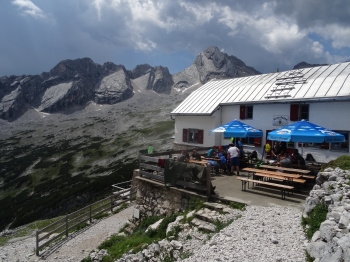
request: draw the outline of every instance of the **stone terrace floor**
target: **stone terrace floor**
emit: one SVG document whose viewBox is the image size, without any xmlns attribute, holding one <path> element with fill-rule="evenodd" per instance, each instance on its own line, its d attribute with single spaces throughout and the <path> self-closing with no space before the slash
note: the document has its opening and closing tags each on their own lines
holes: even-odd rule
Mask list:
<svg viewBox="0 0 350 262">
<path fill-rule="evenodd" d="M 250 205 L 267 206 L 276 206 L 274 205 L 293 207 L 302 210 L 304 209 L 305 200 L 309 193 L 312 188 L 312 185 L 301 186 L 300 191 L 295 191 L 293 195 L 286 195 L 286 199 L 282 200 L 281 197 L 281 190 L 273 188 L 268 188 L 265 186 L 257 186 L 252 189 L 250 182 L 250 188 L 247 187 L 247 191 L 242 191 L 242 182 L 236 179 L 237 176 L 231 176 L 224 174 L 220 174 L 212 177 L 212 184 L 216 187 L 215 191 L 219 197 L 238 202 L 243 203 Z M 247 172 L 240 171 L 240 174 L 243 178 L 248 176 Z"/>
</svg>

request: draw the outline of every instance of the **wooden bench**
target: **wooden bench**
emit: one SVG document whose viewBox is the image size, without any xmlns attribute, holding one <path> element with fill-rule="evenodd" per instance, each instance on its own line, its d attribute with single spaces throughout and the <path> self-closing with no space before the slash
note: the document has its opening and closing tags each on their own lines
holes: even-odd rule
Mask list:
<svg viewBox="0 0 350 262">
<path fill-rule="evenodd" d="M 291 174 L 275 171 L 261 169 L 255 168 L 245 168 L 241 170 L 243 171 L 247 171 L 248 173 L 248 175 L 258 173 L 270 175 L 276 175 L 288 177 L 295 179 L 297 179 L 301 177 L 301 175 L 297 174 Z"/>
<path fill-rule="evenodd" d="M 277 166 L 261 165 L 260 168 L 262 168 L 270 170 L 282 170 L 288 173 L 294 173 L 298 174 L 302 175 L 301 174 L 305 175 L 310 173 L 310 170 L 306 170 L 294 168 L 281 167 Z"/>
<path fill-rule="evenodd" d="M 294 186 L 279 184 L 263 181 L 256 180 L 247 178 L 239 177 L 237 177 L 237 179 L 242 181 L 242 191 L 246 191 L 246 185 L 248 182 L 248 189 L 249 187 L 249 182 L 252 182 L 254 188 L 254 184 L 260 184 L 269 186 L 277 188 L 281 190 L 281 194 L 283 200 L 284 198 L 285 200 L 286 194 L 287 191 L 289 196 L 289 191 L 292 191 L 294 188 Z"/>
<path fill-rule="evenodd" d="M 291 182 L 289 183 L 293 182 L 303 184 L 305 184 L 306 180 L 305 179 L 295 178 L 289 176 L 285 176 L 285 175 L 281 173 L 281 175 L 279 174 L 269 174 L 259 173 L 255 173 L 254 177 L 253 178 L 257 176 L 263 177 L 271 179 L 276 179 Z"/>
</svg>

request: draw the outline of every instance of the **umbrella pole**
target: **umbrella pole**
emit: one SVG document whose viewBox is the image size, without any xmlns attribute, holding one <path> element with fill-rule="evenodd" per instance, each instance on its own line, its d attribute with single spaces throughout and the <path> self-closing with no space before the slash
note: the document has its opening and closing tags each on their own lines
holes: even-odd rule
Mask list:
<svg viewBox="0 0 350 262">
<path fill-rule="evenodd" d="M 303 158 L 303 153 L 304 143 L 302 143 L 302 156 Z"/>
</svg>

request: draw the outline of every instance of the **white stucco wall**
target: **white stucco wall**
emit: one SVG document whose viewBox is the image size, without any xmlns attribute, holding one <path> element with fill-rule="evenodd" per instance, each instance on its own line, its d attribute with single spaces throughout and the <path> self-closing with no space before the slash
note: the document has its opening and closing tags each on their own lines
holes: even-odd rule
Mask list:
<svg viewBox="0 0 350 262">
<path fill-rule="evenodd" d="M 240 105 L 235 105 L 231 106 L 221 106 L 220 110 L 215 112 L 212 116 L 176 116 L 175 133 L 175 142 L 181 144 L 186 144 L 182 142 L 182 128 L 189 128 L 204 129 L 204 144 L 201 146 L 225 145 L 229 143 L 229 139 L 223 139 L 223 135 L 219 133 L 211 133 L 209 136 L 209 131 L 214 128 L 235 119 L 239 119 L 239 115 Z M 335 131 L 350 131 L 350 106 L 350 102 L 315 102 L 309 104 L 309 121 Z M 273 130 L 282 126 L 273 126 L 273 116 L 283 115 L 288 117 L 288 124 L 290 123 L 289 119 L 290 111 L 290 104 L 257 104 L 253 105 L 253 119 L 240 120 L 245 123 L 262 130 L 264 134 L 262 141 L 263 146 L 266 142 L 266 130 Z M 323 162 L 327 162 L 345 154 L 350 155 L 350 152 L 345 152 L 325 150 L 314 148 L 304 148 L 303 152 L 304 158 L 307 153 L 311 153 L 317 161 Z M 255 150 L 260 154 L 262 154 L 263 147 L 245 147 L 249 150 Z M 296 142 L 295 147 L 299 148 Z M 301 147 L 298 152 L 302 152 Z"/>
</svg>

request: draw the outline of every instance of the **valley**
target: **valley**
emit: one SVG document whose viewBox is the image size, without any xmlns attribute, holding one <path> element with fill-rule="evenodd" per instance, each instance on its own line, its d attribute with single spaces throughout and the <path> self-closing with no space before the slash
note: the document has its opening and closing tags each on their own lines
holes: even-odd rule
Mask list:
<svg viewBox="0 0 350 262">
<path fill-rule="evenodd" d="M 144 150 L 151 146 L 156 150 L 163 151 L 172 148 L 172 137 L 174 133 L 174 122 L 168 114 L 187 96 L 187 92 L 167 95 L 137 92 L 131 99 L 114 105 L 99 105 L 92 102 L 76 111 L 70 111 L 53 114 L 43 114 L 33 109 L 29 110 L 14 122 L 6 122 L 1 120 L 0 151 L 0 205 L 3 211 L 0 215 L 0 230 L 17 227 L 35 220 L 49 218 L 71 212 L 99 199 L 110 193 L 112 184 L 130 180 L 134 169 L 138 167 L 138 155 L 140 150 Z"/>
</svg>

